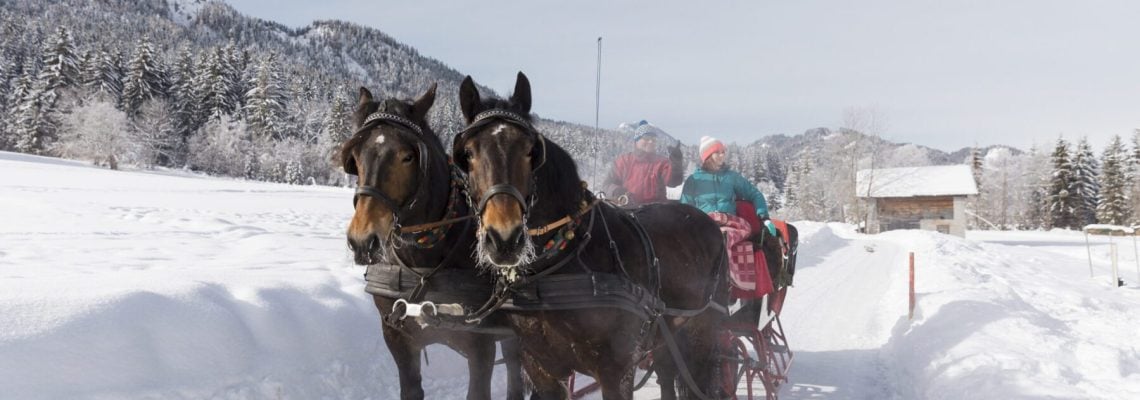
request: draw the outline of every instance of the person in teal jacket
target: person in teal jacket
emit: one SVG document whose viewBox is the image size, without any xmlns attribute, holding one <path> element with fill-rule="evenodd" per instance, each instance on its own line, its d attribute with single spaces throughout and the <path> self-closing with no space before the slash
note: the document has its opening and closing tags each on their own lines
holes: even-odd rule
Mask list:
<svg viewBox="0 0 1140 400">
<path fill-rule="evenodd" d="M 751 241 L 745 240 L 751 235 L 751 225 L 744 219 L 736 215 L 736 200 L 749 200 L 755 207 L 757 217 L 761 219 L 770 235 L 775 236 L 776 229 L 769 219 L 767 203 L 762 193 L 737 172 L 727 169 L 725 165 L 726 149 L 723 143 L 712 137 L 704 136 L 701 140 L 700 148 L 701 166 L 685 180 L 680 199 L 682 203 L 694 206 L 704 212 L 719 225 L 724 236 L 729 264 L 730 282 L 734 287 L 745 290 L 756 290 L 758 278 L 757 265 Z"/>
<path fill-rule="evenodd" d="M 691 205 L 709 214 L 720 213 L 736 217 L 736 200 L 749 201 L 754 205 L 757 217 L 764 223 L 770 234 L 775 235 L 775 227 L 771 224 L 766 199 L 760 191 L 738 172 L 728 169 L 725 164 L 726 148 L 723 142 L 705 135 L 701 140 L 700 148 L 701 164 L 685 181 L 680 199 L 682 203 Z"/>
</svg>

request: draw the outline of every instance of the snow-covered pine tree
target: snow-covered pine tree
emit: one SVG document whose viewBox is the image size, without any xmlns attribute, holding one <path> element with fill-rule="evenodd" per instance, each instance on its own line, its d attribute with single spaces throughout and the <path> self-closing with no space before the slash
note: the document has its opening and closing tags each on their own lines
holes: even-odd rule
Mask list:
<svg viewBox="0 0 1140 400">
<path fill-rule="evenodd" d="M 796 161 L 790 169 L 783 191 L 785 209 L 793 209 L 798 206 L 798 196 L 800 189 L 800 183 L 802 180 L 802 173 L 800 167 L 800 162 Z"/>
<path fill-rule="evenodd" d="M 296 185 L 301 184 L 304 182 L 301 164 L 295 160 L 289 160 L 286 164 L 284 175 L 284 182 L 290 184 Z"/>
<path fill-rule="evenodd" d="M 229 110 L 236 113 L 244 108 L 245 93 L 252 87 L 246 83 L 252 80 L 245 75 L 250 61 L 250 54 L 246 51 L 240 50 L 235 42 L 231 41 L 222 50 L 221 65 L 231 84 L 230 91 L 226 94 L 232 106 Z"/>
<path fill-rule="evenodd" d="M 13 115 L 10 127 L 13 133 L 13 147 L 16 151 L 33 154 L 41 154 L 45 148 L 45 140 L 42 127 L 43 120 L 41 114 L 43 103 L 42 87 L 31 75 L 31 70 L 20 78 L 21 82 L 17 85 L 24 85 L 28 87 L 27 91 L 18 99 L 12 111 Z"/>
<path fill-rule="evenodd" d="M 245 110 L 246 120 L 253 136 L 257 138 L 268 138 L 281 139 L 283 127 L 282 115 L 285 99 L 280 76 L 276 69 L 276 55 L 271 53 L 263 58 L 256 68 L 256 73 L 250 89 L 245 95 Z"/>
<path fill-rule="evenodd" d="M 0 150 L 12 150 L 16 142 L 17 120 L 18 114 L 17 109 L 21 102 L 28 94 L 32 89 L 32 82 L 31 77 L 27 74 L 21 73 L 16 77 L 11 79 L 10 89 L 0 93 L 0 135 Z M 16 68 L 12 68 L 12 73 L 16 73 Z"/>
<path fill-rule="evenodd" d="M 8 93 L 21 71 L 19 71 L 19 66 L 15 58 L 1 47 L 0 49 L 0 93 Z M 5 110 L 0 110 L 0 116 L 1 118 Z M 4 96 L 0 96 L 0 101 L 4 100 Z"/>
<path fill-rule="evenodd" d="M 57 91 L 62 88 L 77 88 L 81 82 L 80 59 L 75 50 L 71 33 L 64 27 L 58 27 L 55 33 L 45 47 L 43 57 L 43 68 L 40 72 L 39 79 L 42 83 L 44 91 L 54 97 L 59 95 Z M 53 103 L 56 99 L 52 98 L 48 100 Z"/>
<path fill-rule="evenodd" d="M 79 87 L 83 93 L 83 97 L 87 97 L 87 87 L 88 77 L 91 72 L 97 65 L 97 61 L 98 53 L 89 50 L 85 50 L 80 53 L 79 60 L 79 75 L 77 83 L 77 87 Z"/>
<path fill-rule="evenodd" d="M 776 188 L 782 192 L 784 191 L 787 178 L 787 170 L 781 157 L 776 155 L 772 151 L 767 151 L 764 160 L 765 170 L 767 178 L 774 184 Z"/>
<path fill-rule="evenodd" d="M 982 227 L 983 220 L 987 221 L 991 219 L 982 215 L 987 213 L 981 209 L 980 204 L 985 204 L 989 202 L 991 194 L 985 188 L 983 184 L 983 158 L 980 150 L 976 145 L 970 149 L 969 159 L 965 160 L 970 167 L 975 184 L 979 192 L 977 196 L 973 196 L 967 199 L 966 204 L 967 209 L 973 217 L 967 219 L 968 228 L 975 229 Z"/>
<path fill-rule="evenodd" d="M 183 165 L 188 158 L 189 144 L 189 137 L 202 125 L 199 116 L 199 105 L 197 101 L 195 79 L 196 67 L 192 50 L 187 46 L 181 49 L 173 66 L 170 75 L 169 105 L 172 128 L 172 134 L 176 137 L 172 142 L 174 146 L 171 155 L 174 165 Z"/>
<path fill-rule="evenodd" d="M 1075 229 L 1080 228 L 1076 213 L 1079 199 L 1075 193 L 1075 173 L 1069 144 L 1063 138 L 1059 138 L 1051 157 L 1052 167 L 1052 175 L 1049 185 L 1046 199 L 1048 206 L 1048 227 L 1055 228 Z"/>
<path fill-rule="evenodd" d="M 91 97 L 99 100 L 108 101 L 116 104 L 120 103 L 122 91 L 122 76 L 120 64 L 120 58 L 117 54 L 113 54 L 102 48 L 93 58 L 84 74 L 83 83 Z"/>
<path fill-rule="evenodd" d="M 1131 189 L 1125 193 L 1129 198 L 1132 213 L 1131 220 L 1131 225 L 1140 225 L 1140 129 L 1136 129 L 1133 134 L 1132 141 L 1132 149 L 1128 158 L 1125 169 L 1126 173 L 1126 186 Z"/>
<path fill-rule="evenodd" d="M 128 63 L 123 82 L 122 105 L 128 115 L 133 116 L 137 114 L 144 101 L 165 95 L 166 89 L 166 76 L 162 65 L 158 59 L 149 38 L 144 35 L 138 42 L 131 59 Z"/>
<path fill-rule="evenodd" d="M 229 69 L 225 64 L 228 60 L 222 48 L 216 48 L 206 56 L 204 61 L 200 63 L 196 86 L 202 120 L 218 120 L 223 116 L 231 116 L 237 104 L 231 97 L 234 85 Z"/>
<path fill-rule="evenodd" d="M 25 98 L 23 103 L 19 107 L 24 130 L 21 146 L 36 154 L 43 153 L 56 137 L 62 113 L 69 112 L 78 102 L 77 90 L 80 81 L 79 62 L 70 33 L 65 27 L 59 27 L 44 45 L 41 60 L 42 67 L 33 83 L 35 98 Z M 61 99 L 67 99 L 63 104 L 56 104 Z"/>
<path fill-rule="evenodd" d="M 1073 193 L 1076 197 L 1074 205 L 1076 207 L 1074 213 L 1079 227 L 1097 222 L 1097 207 L 1100 195 L 1099 172 L 1099 166 L 1095 155 L 1088 142 L 1087 137 L 1082 137 L 1077 146 L 1072 159 L 1074 175 L 1073 186 Z"/>
<path fill-rule="evenodd" d="M 1117 225 L 1124 225 L 1128 223 L 1132 213 L 1127 196 L 1129 188 L 1126 173 L 1128 155 L 1120 136 L 1116 135 L 1104 151 L 1102 158 L 1103 168 L 1100 180 L 1101 197 L 1096 210 L 1099 221 L 1103 223 Z"/>
<path fill-rule="evenodd" d="M 817 186 L 814 178 L 816 172 L 814 168 L 817 157 L 815 149 L 808 149 L 799 155 L 794 163 L 785 186 L 784 195 L 784 202 L 785 218 L 796 218 L 816 220 L 827 220 L 822 218 L 827 212 L 820 207 L 819 194 L 815 192 Z"/>
<path fill-rule="evenodd" d="M 288 122 L 282 136 L 287 137 L 296 137 L 311 145 L 317 145 L 321 134 L 322 124 L 332 101 L 330 96 L 321 92 L 327 92 L 310 79 L 298 79 L 301 75 L 294 74 L 286 91 L 289 101 L 285 106 L 286 116 L 283 120 Z M 434 105 L 428 117 L 429 121 L 436 109 Z"/>
<path fill-rule="evenodd" d="M 322 123 L 321 134 L 321 147 L 331 157 L 336 148 L 352 134 L 350 125 L 350 113 L 347 102 L 340 96 L 334 96 L 331 106 Z M 344 93 L 342 89 L 336 93 Z"/>
<path fill-rule="evenodd" d="M 1049 155 L 1044 152 L 1035 142 L 1026 155 L 1026 166 L 1022 169 L 1020 179 L 1023 185 L 1017 189 L 1024 194 L 1026 212 L 1015 223 L 1027 229 L 1040 229 L 1049 227 L 1048 218 L 1048 190 L 1052 174 Z"/>
<path fill-rule="evenodd" d="M 981 187 L 983 171 L 983 158 L 981 153 L 981 149 L 975 146 L 976 147 L 971 148 L 971 154 L 970 165 L 976 184 Z"/>
</svg>

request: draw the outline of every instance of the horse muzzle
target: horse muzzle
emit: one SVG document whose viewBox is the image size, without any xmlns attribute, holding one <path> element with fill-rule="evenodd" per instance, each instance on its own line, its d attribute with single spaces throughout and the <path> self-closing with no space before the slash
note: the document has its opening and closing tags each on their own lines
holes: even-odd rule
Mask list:
<svg viewBox="0 0 1140 400">
<path fill-rule="evenodd" d="M 381 240 L 378 235 L 369 233 L 360 237 L 356 237 L 349 235 L 347 242 L 354 256 L 354 262 L 358 265 L 370 265 L 381 261 L 383 245 Z"/>
<path fill-rule="evenodd" d="M 517 266 L 526 256 L 529 243 L 522 224 L 504 233 L 497 229 L 486 229 L 483 233 L 483 240 L 480 242 L 485 254 L 491 263 L 497 266 Z"/>
</svg>

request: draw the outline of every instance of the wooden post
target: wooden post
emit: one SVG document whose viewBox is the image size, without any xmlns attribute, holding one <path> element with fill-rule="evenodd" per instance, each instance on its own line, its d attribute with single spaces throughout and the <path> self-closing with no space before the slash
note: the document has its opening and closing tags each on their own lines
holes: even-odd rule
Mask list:
<svg viewBox="0 0 1140 400">
<path fill-rule="evenodd" d="M 915 296 L 915 273 L 914 252 L 909 252 L 909 305 L 908 320 L 912 320 L 916 301 Z"/>
<path fill-rule="evenodd" d="M 1137 280 L 1136 285 L 1140 285 L 1140 250 L 1138 250 L 1137 242 L 1135 232 L 1133 237 L 1134 243 L 1134 259 L 1136 263 L 1137 275 Z"/>
<path fill-rule="evenodd" d="M 1118 248 L 1116 243 L 1110 243 L 1110 256 L 1112 271 L 1112 287 L 1120 287 L 1120 282 L 1118 270 Z"/>
<path fill-rule="evenodd" d="M 1089 233 L 1085 230 L 1086 248 L 1088 255 L 1089 266 L 1090 272 L 1090 278 L 1093 278 L 1093 264 L 1091 256 L 1091 245 L 1089 241 Z"/>
</svg>

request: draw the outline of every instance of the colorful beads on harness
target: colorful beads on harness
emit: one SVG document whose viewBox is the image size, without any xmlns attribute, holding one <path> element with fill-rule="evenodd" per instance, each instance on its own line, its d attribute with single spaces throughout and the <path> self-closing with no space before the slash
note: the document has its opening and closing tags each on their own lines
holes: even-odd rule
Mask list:
<svg viewBox="0 0 1140 400">
<path fill-rule="evenodd" d="M 444 225 L 432 229 L 416 237 L 414 242 L 416 247 L 422 249 L 430 249 L 445 238 L 449 225 Z M 457 168 L 451 168 L 452 185 L 447 207 L 448 212 L 446 213 L 445 218 L 455 218 L 458 214 L 458 210 L 455 206 L 458 200 L 459 187 L 462 185 L 462 178 L 457 172 Z"/>
<path fill-rule="evenodd" d="M 549 251 L 553 249 L 557 251 L 562 251 L 566 249 L 569 242 L 575 238 L 574 230 L 581 223 L 581 216 L 557 231 L 554 236 L 549 240 L 546 243 L 543 247 L 544 252 Z"/>
</svg>

